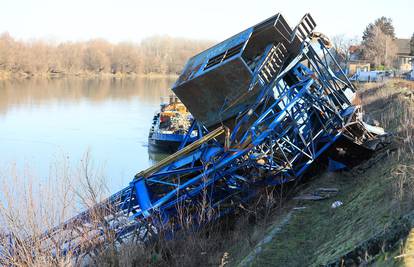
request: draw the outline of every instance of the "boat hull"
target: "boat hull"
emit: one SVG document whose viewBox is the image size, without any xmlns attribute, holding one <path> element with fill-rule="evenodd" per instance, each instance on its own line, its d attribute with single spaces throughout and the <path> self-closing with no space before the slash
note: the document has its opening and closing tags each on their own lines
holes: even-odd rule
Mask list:
<svg viewBox="0 0 414 267">
<path fill-rule="evenodd" d="M 185 136 L 184 134 L 170 134 L 154 133 L 148 137 L 149 150 L 156 152 L 157 151 L 162 152 L 173 153 L 177 151 Z"/>
</svg>

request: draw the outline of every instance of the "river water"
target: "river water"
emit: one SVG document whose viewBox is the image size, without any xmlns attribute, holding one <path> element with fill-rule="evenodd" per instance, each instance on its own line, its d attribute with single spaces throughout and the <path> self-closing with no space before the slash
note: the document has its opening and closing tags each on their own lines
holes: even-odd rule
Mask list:
<svg viewBox="0 0 414 267">
<path fill-rule="evenodd" d="M 167 78 L 95 79 L 66 78 L 53 80 L 43 79 L 33 79 L 13 81 L 0 81 L 0 170 L 13 166 L 18 170 L 30 169 L 33 176 L 42 179 L 49 176 L 52 166 L 62 161 L 68 161 L 75 166 L 89 151 L 92 164 L 104 173 L 110 191 L 114 192 L 126 186 L 137 172 L 148 167 L 164 155 L 149 154 L 147 144 L 148 131 L 155 111 L 159 109 L 160 99 L 170 94 L 170 87 L 174 79 Z"/>
</svg>

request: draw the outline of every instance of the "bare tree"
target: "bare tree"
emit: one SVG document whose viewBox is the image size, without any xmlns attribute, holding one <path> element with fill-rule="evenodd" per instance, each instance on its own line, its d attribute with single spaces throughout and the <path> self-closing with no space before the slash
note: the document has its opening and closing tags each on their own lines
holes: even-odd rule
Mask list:
<svg viewBox="0 0 414 267">
<path fill-rule="evenodd" d="M 387 67 L 394 67 L 396 63 L 397 55 L 397 49 L 396 45 L 393 40 L 393 37 L 383 32 L 380 26 L 373 26 L 370 38 L 363 41 L 363 51 L 365 59 L 369 60 L 374 66 L 378 67 L 382 66 Z"/>
<path fill-rule="evenodd" d="M 0 69 L 5 69 L 10 68 L 13 60 L 13 51 L 14 39 L 7 33 L 3 33 L 0 37 Z"/>
<path fill-rule="evenodd" d="M 47 42 L 41 40 L 29 42 L 15 41 L 7 32 L 0 36 L 0 70 L 18 74 L 33 75 L 42 74 L 80 74 L 94 73 L 147 74 L 151 73 L 162 74 L 178 74 L 188 58 L 210 46 L 211 42 L 161 36 L 151 37 L 143 40 L 139 43 L 123 43 L 113 44 L 101 39 L 97 39 L 86 42 L 66 42 L 58 44 Z"/>
<path fill-rule="evenodd" d="M 340 35 L 336 35 L 331 38 L 331 40 L 335 54 L 336 59 L 340 65 L 345 66 L 348 62 L 350 58 L 350 54 L 349 49 L 354 44 L 358 43 L 357 37 L 351 38 L 348 37 L 343 34 Z"/>
</svg>

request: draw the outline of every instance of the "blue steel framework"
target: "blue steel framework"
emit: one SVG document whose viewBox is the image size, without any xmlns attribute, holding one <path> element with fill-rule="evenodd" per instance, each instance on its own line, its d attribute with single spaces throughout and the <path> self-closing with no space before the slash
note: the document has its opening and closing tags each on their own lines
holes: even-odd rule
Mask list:
<svg viewBox="0 0 414 267">
<path fill-rule="evenodd" d="M 70 251 L 78 255 L 89 253 L 109 240 L 120 242 L 133 237 L 144 241 L 167 225 L 179 227 L 178 210 L 184 208 L 194 224 L 199 225 L 229 212 L 237 205 L 252 198 L 264 186 L 272 186 L 291 181 L 303 175 L 312 163 L 342 136 L 358 144 L 363 143 L 361 136 L 373 136 L 368 133 L 353 135 L 355 125 L 362 125 L 358 118 L 359 107 L 352 105 L 350 95 L 354 94 L 354 88 L 344 75 L 340 78 L 330 69 L 331 64 L 340 69 L 321 40 L 311 42 L 308 38 L 302 38 L 302 45 L 299 52 L 277 72 L 268 72 L 275 57 L 281 58 L 286 61 L 285 49 L 281 43 L 266 50 L 260 67 L 256 70 L 252 83 L 260 83 L 261 89 L 255 102 L 237 117 L 234 129 L 228 135 L 228 129 L 220 128 L 213 137 L 206 139 L 187 152 L 171 158 L 166 164 L 162 164 L 157 168 L 137 174 L 127 187 L 91 209 L 87 210 L 40 236 L 24 241 L 41 243 L 44 250 L 56 253 L 66 253 Z M 207 137 L 209 133 L 204 127 L 204 131 L 199 131 L 199 138 Z M 200 209 L 204 209 L 206 217 L 200 216 Z M 11 254 L 3 251 L 3 258 Z M 196 126 L 196 121 L 191 129 Z"/>
</svg>

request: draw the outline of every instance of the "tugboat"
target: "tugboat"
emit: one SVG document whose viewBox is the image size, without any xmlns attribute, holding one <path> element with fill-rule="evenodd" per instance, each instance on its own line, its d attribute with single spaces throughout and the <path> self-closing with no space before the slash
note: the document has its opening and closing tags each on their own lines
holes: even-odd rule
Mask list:
<svg viewBox="0 0 414 267">
<path fill-rule="evenodd" d="M 162 103 L 160 106 L 160 111 L 154 115 L 152 125 L 150 129 L 148 138 L 149 150 L 153 152 L 161 152 L 172 153 L 176 152 L 184 139 L 191 125 L 193 118 L 184 105 L 175 95 L 169 95 L 169 103 Z M 197 136 L 197 132 L 195 131 L 191 134 L 189 142 L 190 142 Z"/>
</svg>

